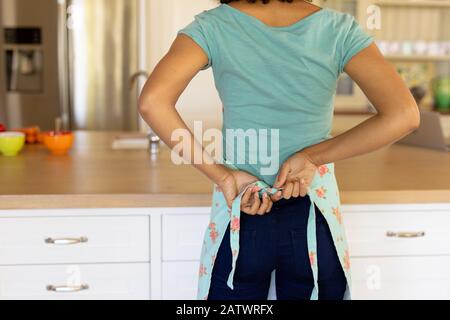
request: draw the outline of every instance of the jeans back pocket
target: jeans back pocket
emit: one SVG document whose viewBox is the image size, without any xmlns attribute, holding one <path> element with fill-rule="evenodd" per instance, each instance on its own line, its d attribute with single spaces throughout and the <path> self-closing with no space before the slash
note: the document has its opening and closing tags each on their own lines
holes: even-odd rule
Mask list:
<svg viewBox="0 0 450 320">
<path fill-rule="evenodd" d="M 298 281 L 306 282 L 310 282 L 314 285 L 314 281 L 310 259 L 308 250 L 307 235 L 306 231 L 300 231 L 292 230 L 291 233 L 292 245 L 293 251 L 292 255 L 294 259 L 294 265 L 295 271 L 294 273 Z"/>
</svg>

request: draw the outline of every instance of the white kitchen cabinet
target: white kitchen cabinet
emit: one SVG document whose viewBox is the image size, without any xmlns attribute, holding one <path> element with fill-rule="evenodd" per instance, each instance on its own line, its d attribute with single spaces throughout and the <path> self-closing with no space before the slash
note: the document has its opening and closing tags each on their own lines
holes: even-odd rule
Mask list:
<svg viewBox="0 0 450 320">
<path fill-rule="evenodd" d="M 0 212 L 0 300 L 15 299 L 83 300 L 88 299 L 151 299 L 150 267 L 150 213 L 148 209 L 55 209 L 53 210 L 9 210 Z"/>
<path fill-rule="evenodd" d="M 72 263 L 97 263 L 120 262 L 149 262 L 149 218 L 145 216 L 130 216 L 126 217 L 116 216 L 103 217 L 69 216 L 67 217 L 44 217 L 0 218 L 0 265 L 39 264 Z"/>
<path fill-rule="evenodd" d="M 198 276 L 199 264 L 198 260 L 193 262 L 163 262 L 163 269 L 162 284 L 163 290 L 162 297 L 166 300 L 195 300 L 197 295 Z"/>
<path fill-rule="evenodd" d="M 68 210 L 14 210 L 0 212 L 0 299 L 150 299 L 195 299 L 197 291 L 198 269 L 204 233 L 209 222 L 209 207 L 197 208 L 84 209 Z M 349 242 L 352 267 L 353 288 L 352 299 L 450 299 L 450 236 L 450 204 L 406 205 L 344 205 L 342 209 Z M 51 245 L 43 240 L 50 238 L 57 240 L 83 237 L 89 238 L 88 242 Z M 49 285 L 55 289 L 75 292 L 56 292 L 47 290 Z M 85 283 L 89 288 L 79 287 Z"/>
<path fill-rule="evenodd" d="M 353 285 L 352 298 L 356 300 L 416 300 L 439 299 L 446 300 L 450 299 L 450 256 L 422 256 L 418 257 L 404 257 L 354 258 L 351 260 L 352 264 L 352 281 Z"/>
<path fill-rule="evenodd" d="M 141 300 L 150 299 L 150 279 L 149 264 L 142 263 L 134 264 L 112 264 L 72 265 L 12 266 L 0 267 L 0 297 L 4 300 L 10 299 L 19 300 L 113 300 L 119 299 L 124 300 L 131 299 Z"/>
<path fill-rule="evenodd" d="M 450 206 L 446 205 L 360 205 L 358 206 L 343 206 L 343 211 L 351 254 L 353 283 L 352 292 L 352 299 L 450 299 L 450 275 L 446 274 L 450 267 Z M 207 215 L 201 216 L 188 214 L 183 216 L 175 215 L 163 219 L 163 251 L 165 250 L 162 266 L 162 299 L 192 299 L 196 298 L 199 260 L 189 261 L 196 258 L 200 253 L 205 226 L 208 222 Z M 439 265 L 430 275 L 425 270 L 430 270 L 435 264 Z"/>
<path fill-rule="evenodd" d="M 352 267 L 352 299 L 382 299 L 386 300 L 405 299 L 450 299 L 450 276 L 447 272 L 450 268 L 450 209 L 449 205 L 390 205 L 376 206 L 365 205 L 361 206 L 344 206 L 343 210 L 350 251 Z"/>
<path fill-rule="evenodd" d="M 199 259 L 205 231 L 210 219 L 208 215 L 185 214 L 187 215 L 168 215 L 164 216 L 162 221 L 163 225 L 163 230 L 162 234 L 163 238 L 163 261 L 190 261 Z"/>
<path fill-rule="evenodd" d="M 445 256 L 421 257 L 396 257 L 364 258 L 352 258 L 352 300 L 370 300 L 437 299 L 447 300 L 450 296 L 450 257 Z M 171 262 L 163 263 L 163 299 L 172 300 L 191 300 L 196 299 L 199 261 L 194 262 Z"/>
</svg>

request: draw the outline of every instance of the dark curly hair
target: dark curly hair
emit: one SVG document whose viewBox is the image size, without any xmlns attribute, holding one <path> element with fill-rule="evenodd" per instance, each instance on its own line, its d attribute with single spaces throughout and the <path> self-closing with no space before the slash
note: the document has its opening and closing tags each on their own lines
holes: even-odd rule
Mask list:
<svg viewBox="0 0 450 320">
<path fill-rule="evenodd" d="M 255 3 L 261 1 L 262 1 L 263 4 L 266 4 L 270 2 L 270 0 L 245 0 L 249 3 Z M 220 0 L 220 3 L 224 4 L 228 4 L 228 3 L 240 1 L 241 0 Z M 292 3 L 295 0 L 279 0 L 277 1 L 284 2 Z M 313 0 L 306 0 L 304 1 L 310 2 Z"/>
</svg>

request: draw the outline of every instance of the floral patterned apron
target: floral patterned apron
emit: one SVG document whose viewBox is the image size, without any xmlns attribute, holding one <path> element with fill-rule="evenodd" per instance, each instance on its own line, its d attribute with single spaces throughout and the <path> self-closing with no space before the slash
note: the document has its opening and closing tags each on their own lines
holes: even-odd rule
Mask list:
<svg viewBox="0 0 450 320">
<path fill-rule="evenodd" d="M 315 285 L 311 295 L 311 300 L 318 300 L 318 265 L 321 261 L 317 261 L 316 220 L 315 204 L 322 213 L 328 223 L 339 258 L 347 280 L 347 287 L 344 299 L 350 299 L 350 287 L 351 281 L 349 252 L 344 229 L 338 188 L 334 172 L 334 164 L 327 164 L 319 167 L 309 188 L 307 193 L 311 201 L 307 230 L 307 238 L 309 257 Z M 208 296 L 215 259 L 226 230 L 230 225 L 230 242 L 232 253 L 232 267 L 227 284 L 233 290 L 234 275 L 239 254 L 240 209 L 242 197 L 246 190 L 256 185 L 261 188 L 260 194 L 267 193 L 271 195 L 275 194 L 278 190 L 269 186 L 264 181 L 259 181 L 246 187 L 233 202 L 231 210 L 227 207 L 225 198 L 219 187 L 214 184 L 211 219 L 206 231 L 204 238 L 199 271 L 198 299 L 206 300 Z M 231 169 L 236 169 L 234 166 L 226 163 Z"/>
</svg>

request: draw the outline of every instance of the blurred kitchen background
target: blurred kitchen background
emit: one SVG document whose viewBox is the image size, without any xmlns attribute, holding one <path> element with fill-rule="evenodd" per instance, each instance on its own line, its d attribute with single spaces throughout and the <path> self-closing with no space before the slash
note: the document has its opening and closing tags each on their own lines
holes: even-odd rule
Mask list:
<svg viewBox="0 0 450 320">
<path fill-rule="evenodd" d="M 399 72 L 413 92 L 422 110 L 435 110 L 439 112 L 446 113 L 450 111 L 448 99 L 450 68 L 450 3 L 446 1 L 367 1 L 329 0 L 324 3 L 340 11 L 349 13 L 357 17 L 361 25 L 365 27 L 368 32 L 374 36 L 379 47 L 389 61 L 395 64 Z M 345 74 L 341 80 L 338 88 L 337 111 L 356 111 L 365 112 L 373 109 L 368 104 L 365 97 Z M 378 9 L 372 5 L 377 5 Z M 374 21 L 379 18 L 379 22 Z"/>
<path fill-rule="evenodd" d="M 145 130 L 145 126 L 139 119 L 136 107 L 137 96 L 148 73 L 169 47 L 177 31 L 190 21 L 194 14 L 217 5 L 214 0 L 182 1 L 135 0 L 37 0 L 1 0 L 0 79 L 0 122 L 11 128 L 38 126 L 45 130 L 53 129 L 55 117 L 61 117 L 65 130 L 121 130 L 130 131 Z M 423 109 L 448 113 L 450 109 L 449 103 L 450 51 L 450 1 L 378 1 L 328 0 L 315 3 L 353 14 L 365 27 L 371 14 L 370 4 L 377 4 L 382 9 L 380 30 L 367 30 L 376 37 L 379 46 L 389 60 L 394 63 L 417 97 Z M 208 110 L 207 117 L 214 121 L 220 121 L 220 101 L 214 89 L 211 70 L 198 75 L 179 102 L 181 113 L 192 119 L 205 116 L 204 110 Z M 336 113 L 364 113 L 373 111 L 362 92 L 345 74 L 339 83 L 336 104 Z"/>
<path fill-rule="evenodd" d="M 1 71 L 3 78 L 2 85 L 5 95 L 2 110 L 8 127 L 39 126 L 47 130 L 53 128 L 54 118 L 61 117 L 65 129 L 104 130 L 138 130 L 138 117 L 136 108 L 137 86 L 132 75 L 139 71 L 139 46 L 139 1 L 111 1 L 103 0 L 91 1 L 75 0 L 65 1 L 43 0 L 2 0 L 1 5 L 3 43 L 2 48 L 3 61 Z"/>
<path fill-rule="evenodd" d="M 191 166 L 174 164 L 169 149 L 154 136 L 137 114 L 137 97 L 148 75 L 167 51 L 178 31 L 193 20 L 194 15 L 219 5 L 215 0 L 0 0 L 0 164 L 0 299 L 195 299 L 203 236 L 210 220 L 212 182 Z M 450 299 L 450 152 L 445 137 L 450 137 L 450 0 L 329 0 L 315 2 L 353 15 L 375 38 L 381 50 L 396 67 L 411 89 L 423 112 L 421 128 L 404 142 L 415 146 L 395 143 L 376 152 L 336 163 L 336 172 L 350 249 L 354 299 Z M 222 108 L 210 69 L 197 75 L 180 98 L 177 108 L 188 124 L 201 119 L 204 128 L 221 126 Z M 344 74 L 339 82 L 335 105 L 334 135 L 342 133 L 373 115 L 374 110 L 359 88 Z"/>
<path fill-rule="evenodd" d="M 138 94 L 150 70 L 168 49 L 177 31 L 191 20 L 194 14 L 213 5 L 214 1 L 191 1 L 113 0 L 69 0 L 65 1 L 47 0 L 1 0 L 1 62 L 0 66 L 1 82 L 0 122 L 11 128 L 38 126 L 44 130 L 53 129 L 55 118 L 61 117 L 65 130 L 113 130 L 136 131 L 145 126 L 140 122 L 136 106 Z M 209 74 L 198 77 L 180 102 L 186 112 L 198 115 L 208 106 L 219 104 L 218 95 L 212 90 L 204 90 L 206 85 L 208 89 L 212 89 L 211 78 Z M 201 93 L 201 99 L 196 98 Z"/>
</svg>

